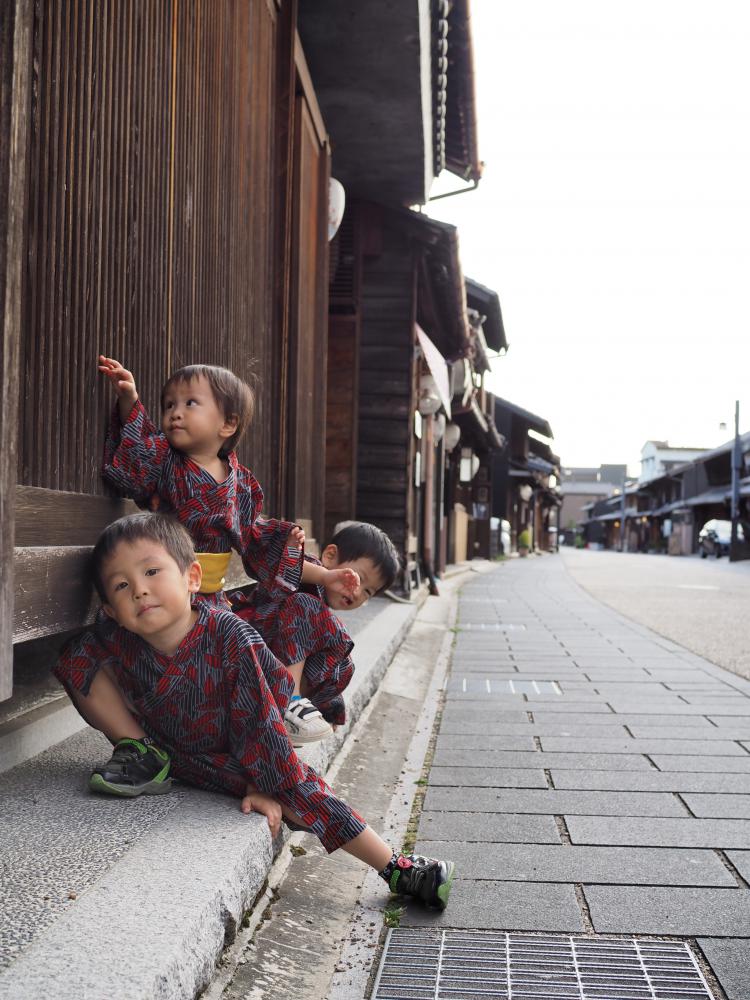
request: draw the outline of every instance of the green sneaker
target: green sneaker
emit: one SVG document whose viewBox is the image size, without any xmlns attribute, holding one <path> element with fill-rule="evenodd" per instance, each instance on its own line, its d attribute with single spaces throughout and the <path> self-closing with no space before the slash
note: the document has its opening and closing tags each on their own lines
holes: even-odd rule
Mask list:
<svg viewBox="0 0 750 1000">
<path fill-rule="evenodd" d="M 139 740 L 128 738 L 120 740 L 115 746 L 112 756 L 108 762 L 94 771 L 89 780 L 89 787 L 91 791 L 123 797 L 136 797 L 142 794 L 162 794 L 170 791 L 172 780 L 169 776 L 171 762 L 169 756 L 155 745 L 147 736 Z"/>
<path fill-rule="evenodd" d="M 415 855 L 394 854 L 388 866 L 379 874 L 387 882 L 392 893 L 414 897 L 429 907 L 443 911 L 447 905 L 455 874 L 455 866 L 453 862 L 427 858 Z"/>
</svg>

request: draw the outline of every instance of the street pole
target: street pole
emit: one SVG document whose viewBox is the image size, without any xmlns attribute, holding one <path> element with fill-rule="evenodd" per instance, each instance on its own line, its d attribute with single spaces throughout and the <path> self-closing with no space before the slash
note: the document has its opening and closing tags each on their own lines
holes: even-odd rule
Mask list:
<svg viewBox="0 0 750 1000">
<path fill-rule="evenodd" d="M 741 467 L 741 454 L 739 428 L 739 401 L 735 401 L 735 430 L 732 454 L 731 509 L 731 531 L 730 552 L 729 556 L 730 562 L 738 561 L 740 557 L 739 553 L 738 534 Z"/>
<path fill-rule="evenodd" d="M 624 478 L 622 483 L 621 504 L 620 527 L 620 551 L 625 553 L 625 540 L 626 536 L 625 531 L 626 492 L 626 481 Z"/>
</svg>

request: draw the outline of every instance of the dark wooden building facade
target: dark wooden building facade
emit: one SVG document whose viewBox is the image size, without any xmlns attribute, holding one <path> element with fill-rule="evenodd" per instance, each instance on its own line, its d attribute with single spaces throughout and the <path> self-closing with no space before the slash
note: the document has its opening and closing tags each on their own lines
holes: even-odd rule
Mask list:
<svg viewBox="0 0 750 1000">
<path fill-rule="evenodd" d="M 87 546 L 124 505 L 108 497 L 98 471 L 111 394 L 95 368 L 98 353 L 116 357 L 134 371 L 145 405 L 156 414 L 160 387 L 168 373 L 183 364 L 199 362 L 222 364 L 258 382 L 257 417 L 239 452 L 264 485 L 269 512 L 299 519 L 312 537 L 323 531 L 325 374 L 320 372 L 327 339 L 327 220 L 330 147 L 296 29 L 296 4 L 288 0 L 233 2 L 158 0 L 112 4 L 89 0 L 15 0 L 2 6 L 0 38 L 3 56 L 0 209 L 4 232 L 0 274 L 4 307 L 2 451 L 2 636 L 0 640 L 0 699 L 11 694 L 10 639 L 26 640 L 81 624 L 89 600 L 81 571 Z"/>
<path fill-rule="evenodd" d="M 557 514 L 561 501 L 559 488 L 560 472 L 560 459 L 551 451 L 552 430 L 547 420 L 507 400 L 495 398 L 495 423 L 508 444 L 502 452 L 493 456 L 494 514 L 510 522 L 512 547 L 517 549 L 519 533 L 527 528 L 531 536 L 531 548 L 546 550 L 557 549 L 558 518 Z"/>
<path fill-rule="evenodd" d="M 95 370 L 97 354 L 113 355 L 134 371 L 141 396 L 153 414 L 165 376 L 180 365 L 193 362 L 219 363 L 258 380 L 258 412 L 239 454 L 263 483 L 268 512 L 301 521 L 310 540 L 320 540 L 335 522 L 351 515 L 379 520 L 411 557 L 419 547 L 426 447 L 413 431 L 421 363 L 413 335 L 422 309 L 460 341 L 467 318 L 459 284 L 442 289 L 429 225 L 401 206 L 426 201 L 433 176 L 447 168 L 471 184 L 479 180 L 468 0 L 411 0 L 385 9 L 349 0 L 142 0 L 132 4 L 96 0 L 11 0 L 1 6 L 0 296 L 4 318 L 0 374 L 4 388 L 0 448 L 0 701 L 12 691 L 12 644 L 78 627 L 93 610 L 83 571 L 86 553 L 101 528 L 127 506 L 107 494 L 99 475 L 101 447 L 112 395 Z M 327 246 L 328 183 L 332 165 L 352 204 L 336 247 Z"/>
</svg>

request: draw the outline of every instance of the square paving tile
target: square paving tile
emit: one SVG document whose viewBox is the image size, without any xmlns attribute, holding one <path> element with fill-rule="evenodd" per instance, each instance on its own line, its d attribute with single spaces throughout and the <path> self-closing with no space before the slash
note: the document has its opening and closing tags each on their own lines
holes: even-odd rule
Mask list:
<svg viewBox="0 0 750 1000">
<path fill-rule="evenodd" d="M 672 739 L 685 740 L 696 739 L 702 741 L 735 741 L 745 739 L 750 739 L 750 726 L 731 728 L 720 728 L 707 725 L 703 718 L 696 718 L 694 726 L 660 726 L 656 733 L 654 727 L 630 725 L 629 730 L 636 739 Z"/>
<path fill-rule="evenodd" d="M 514 703 L 516 708 L 512 710 L 497 711 L 496 707 L 489 705 L 480 705 L 470 708 L 452 704 L 446 705 L 442 719 L 442 724 L 449 722 L 467 722 L 478 719 L 484 726 L 494 723 L 524 723 L 529 722 L 528 714 L 526 710 L 519 707 L 524 703 L 518 700 Z"/>
<path fill-rule="evenodd" d="M 715 975 L 729 1000 L 748 1000 L 750 993 L 750 940 L 733 938 L 723 939 L 699 938 L 698 943 Z"/>
<path fill-rule="evenodd" d="M 696 888 L 682 888 L 585 886 L 584 891 L 595 930 L 601 933 L 616 933 L 660 935 L 750 937 L 750 891 L 744 889 Z"/>
<path fill-rule="evenodd" d="M 683 797 L 689 808 L 697 817 L 712 817 L 719 818 L 750 819 L 750 794 L 685 794 Z"/>
<path fill-rule="evenodd" d="M 586 739 L 545 736 L 541 738 L 542 750 L 550 752 L 561 752 L 572 751 L 602 753 L 631 753 L 679 755 L 737 756 L 750 758 L 746 752 L 738 743 L 726 740 L 711 740 L 685 739 L 671 740 L 666 738 L 662 739 L 660 734 L 655 734 L 649 738 L 635 739 L 631 737 L 609 739 L 605 738 Z"/>
<path fill-rule="evenodd" d="M 431 857 L 449 856 L 456 864 L 462 878 L 513 881 L 587 883 L 736 887 L 734 878 L 714 852 L 706 850 L 549 845 L 504 844 L 501 850 L 488 849 L 487 845 L 430 841 L 418 841 L 416 851 Z"/>
<path fill-rule="evenodd" d="M 645 771 L 632 772 L 616 771 L 594 771 L 590 772 L 554 769 L 550 772 L 555 789 L 575 789 L 639 791 L 706 792 L 725 792 L 735 794 L 750 794 L 750 775 L 709 773 Z M 463 769 L 457 768 L 456 772 L 460 774 Z"/>
<path fill-rule="evenodd" d="M 745 757 L 733 756 L 691 756 L 663 755 L 652 752 L 649 756 L 659 769 L 665 771 L 675 770 L 686 771 L 729 773 L 729 772 L 746 774 L 750 773 L 750 756 Z"/>
<path fill-rule="evenodd" d="M 440 788 L 431 788 L 427 792 L 424 804 L 425 811 L 476 811 L 497 813 L 604 816 L 685 817 L 690 815 L 677 797 L 669 793 L 618 792 L 536 789 Z"/>
<path fill-rule="evenodd" d="M 544 789 L 548 787 L 543 771 L 523 768 L 486 768 L 433 766 L 430 771 L 429 780 L 430 788 L 444 786 L 515 788 L 535 788 Z"/>
<path fill-rule="evenodd" d="M 528 736 L 508 735 L 497 735 L 485 733 L 445 733 L 441 732 L 437 741 L 437 749 L 484 750 L 509 751 L 534 751 L 536 747 L 532 734 Z"/>
<path fill-rule="evenodd" d="M 560 837 L 553 816 L 444 812 L 422 812 L 418 829 L 420 839 L 485 843 L 535 843 L 560 844 Z"/>
<path fill-rule="evenodd" d="M 750 882 L 750 843 L 748 843 L 748 850 L 744 851 L 728 851 L 727 855 L 732 863 L 737 869 L 740 874 L 746 881 Z"/>
<path fill-rule="evenodd" d="M 727 849 L 744 849 L 750 842 L 750 821 L 728 819 L 616 818 L 566 815 L 567 826 L 572 842 L 576 844 L 614 845 L 625 846 L 692 847 Z"/>
<path fill-rule="evenodd" d="M 577 769 L 620 770 L 651 770 L 652 768 L 646 757 L 636 755 L 614 754 L 558 753 L 499 751 L 460 750 L 438 749 L 435 755 L 434 764 L 445 766 L 457 766 L 516 767 Z M 716 760 L 733 760 L 736 758 L 710 758 Z"/>
<path fill-rule="evenodd" d="M 583 930 L 582 918 L 572 885 L 508 882 L 484 882 L 459 879 L 454 884 L 449 907 L 442 913 L 428 910 L 422 906 L 409 904 L 401 920 L 401 926 L 428 926 L 436 924 L 442 927 L 500 929 L 512 928 L 521 931 L 553 931 L 575 933 Z"/>
</svg>

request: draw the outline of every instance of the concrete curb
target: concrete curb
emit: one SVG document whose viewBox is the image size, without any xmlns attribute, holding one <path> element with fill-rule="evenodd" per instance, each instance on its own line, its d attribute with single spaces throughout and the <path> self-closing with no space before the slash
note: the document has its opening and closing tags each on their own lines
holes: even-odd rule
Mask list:
<svg viewBox="0 0 750 1000">
<path fill-rule="evenodd" d="M 181 802 L 137 841 L 126 854 L 89 888 L 0 975 L 0 1000 L 190 1000 L 210 982 L 220 955 L 260 891 L 284 837 L 272 844 L 264 817 L 241 815 L 233 799 L 185 788 Z M 324 774 L 376 689 L 392 657 L 417 615 L 417 605 L 388 605 L 356 637 L 355 676 L 347 692 L 348 723 L 325 742 L 305 751 L 304 758 Z"/>
<path fill-rule="evenodd" d="M 51 746 L 68 738 L 87 727 L 85 722 L 67 697 L 63 695 L 47 704 L 38 707 L 5 723 L 0 726 L 0 773 L 3 773 L 45 751 Z"/>
</svg>

